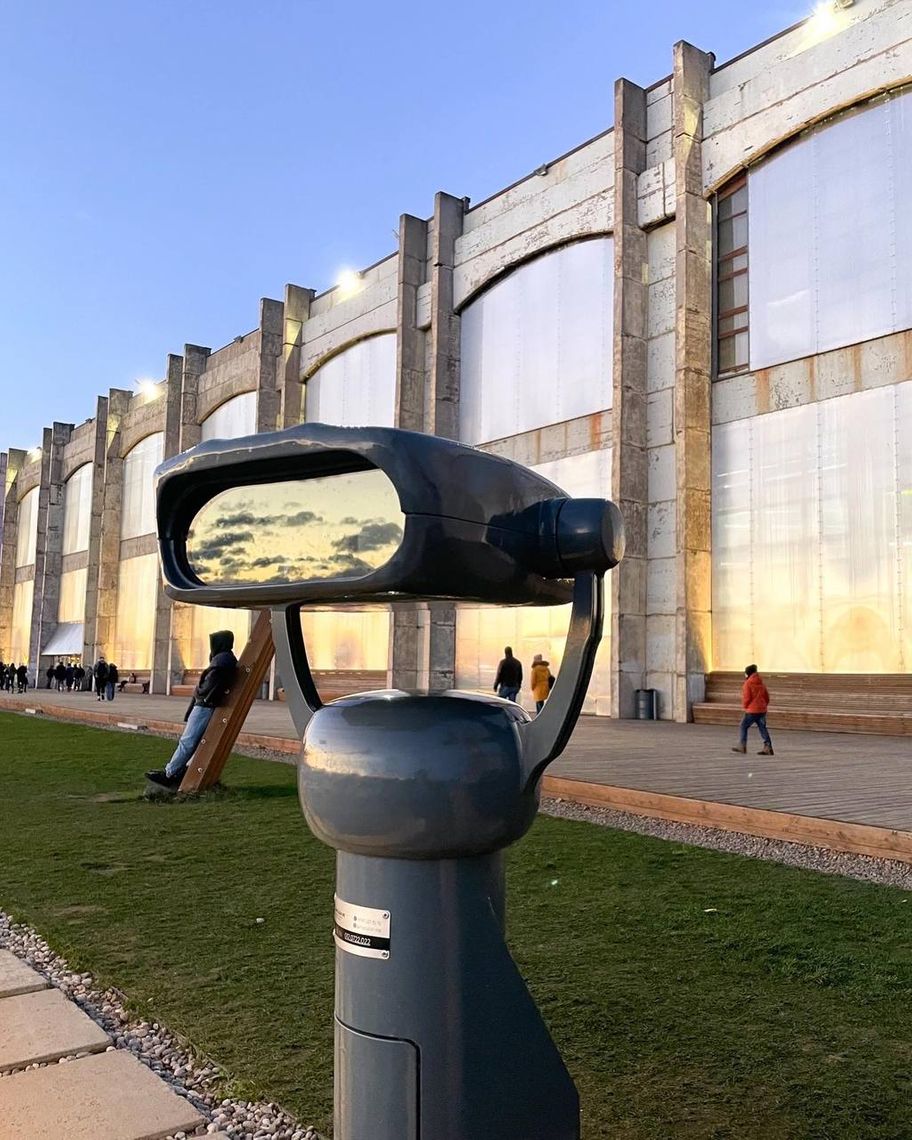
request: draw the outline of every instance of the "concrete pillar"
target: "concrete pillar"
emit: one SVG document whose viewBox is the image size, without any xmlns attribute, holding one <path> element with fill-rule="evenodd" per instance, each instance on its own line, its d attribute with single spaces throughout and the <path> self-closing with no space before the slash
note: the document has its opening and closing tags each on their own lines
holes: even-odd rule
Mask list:
<svg viewBox="0 0 912 1140">
<path fill-rule="evenodd" d="M 40 679 L 49 662 L 41 660 L 41 651 L 57 627 L 62 560 L 65 485 L 63 477 L 64 449 L 73 432 L 73 425 L 56 422 L 44 434 L 47 454 L 43 455 L 36 552 L 35 584 L 29 664 L 36 670 L 36 683 L 40 683 Z"/>
<path fill-rule="evenodd" d="M 702 165 L 703 106 L 708 96 L 713 57 L 682 41 L 674 48 L 673 124 L 676 207 L 676 308 L 674 422 L 677 504 L 676 535 L 675 720 L 691 720 L 693 703 L 704 699 L 705 677 L 711 658 L 711 402 L 712 254 L 710 205 L 703 196 Z"/>
<path fill-rule="evenodd" d="M 87 660 L 93 662 L 101 652 L 108 655 L 112 652 L 119 574 L 121 515 L 123 483 L 123 461 L 120 430 L 121 421 L 130 408 L 132 392 L 113 389 L 109 391 L 105 449 L 105 462 L 103 476 L 103 493 L 93 638 Z"/>
<path fill-rule="evenodd" d="M 97 397 L 94 434 L 91 508 L 87 562 L 87 581 L 84 618 L 83 653 L 83 664 L 88 668 L 94 661 L 98 640 L 97 631 L 98 593 L 102 543 L 102 524 L 105 500 L 105 472 L 108 436 L 108 397 Z"/>
<path fill-rule="evenodd" d="M 170 668 L 172 651 L 172 616 L 175 605 L 159 583 L 154 624 L 153 656 L 150 686 L 150 693 L 169 693 L 171 686 Z M 163 449 L 164 458 L 169 458 L 180 453 L 182 440 L 184 403 L 183 394 L 184 360 L 179 354 L 169 354 L 167 358 L 165 383 L 166 389 L 166 407 Z"/>
<path fill-rule="evenodd" d="M 289 284 L 285 288 L 283 319 L 283 336 L 282 359 L 277 380 L 281 393 L 279 419 L 279 426 L 287 428 L 301 423 L 303 392 L 301 381 L 301 356 L 304 324 L 309 318 L 311 305 L 316 295 L 315 290 Z"/>
<path fill-rule="evenodd" d="M 4 456 L 3 470 L 4 480 L 2 487 L 4 501 L 2 539 L 0 543 L 0 657 L 8 662 L 11 649 L 13 600 L 15 585 L 16 568 L 15 564 L 18 535 L 18 492 L 17 479 L 19 472 L 27 461 L 27 452 L 22 449 L 10 449 Z"/>
<path fill-rule="evenodd" d="M 637 221 L 637 179 L 646 166 L 646 91 L 622 78 L 615 84 L 614 293 L 612 494 L 624 517 L 627 543 L 625 558 L 608 579 L 612 593 L 612 715 L 621 719 L 635 716 L 634 690 L 644 687 L 647 667 L 646 615 L 647 611 L 647 455 L 646 404 L 647 277 L 648 267 L 646 236 Z"/>
<path fill-rule="evenodd" d="M 185 451 L 200 442 L 201 434 L 197 405 L 199 379 L 206 369 L 211 349 L 195 345 L 185 345 L 182 365 L 181 398 L 180 439 L 179 451 Z"/>
<path fill-rule="evenodd" d="M 284 324 L 284 302 L 266 298 L 260 300 L 260 347 L 258 367 L 256 432 L 275 431 L 280 425 L 282 397 L 281 380 L 283 376 Z"/>
<path fill-rule="evenodd" d="M 452 439 L 459 438 L 460 318 L 455 311 L 453 280 L 456 240 L 462 234 L 465 204 L 463 199 L 440 192 L 436 196 L 430 247 L 431 316 L 428 351 L 428 385 L 430 394 L 425 419 L 429 433 Z M 455 686 L 455 634 L 456 612 L 454 605 L 434 603 L 428 609 L 428 685 L 431 690 L 449 689 Z"/>
</svg>

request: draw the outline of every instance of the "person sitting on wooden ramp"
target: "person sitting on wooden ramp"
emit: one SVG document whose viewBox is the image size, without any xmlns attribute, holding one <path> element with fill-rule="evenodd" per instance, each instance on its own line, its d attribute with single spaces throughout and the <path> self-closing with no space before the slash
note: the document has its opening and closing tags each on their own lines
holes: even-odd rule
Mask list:
<svg viewBox="0 0 912 1140">
<path fill-rule="evenodd" d="M 201 675 L 185 717 L 186 725 L 172 756 L 164 769 L 146 772 L 146 777 L 150 782 L 166 788 L 175 789 L 179 787 L 191 759 L 203 736 L 215 710 L 225 699 L 235 675 L 238 663 L 233 651 L 234 635 L 229 629 L 210 634 L 210 654 L 209 665 Z"/>
</svg>

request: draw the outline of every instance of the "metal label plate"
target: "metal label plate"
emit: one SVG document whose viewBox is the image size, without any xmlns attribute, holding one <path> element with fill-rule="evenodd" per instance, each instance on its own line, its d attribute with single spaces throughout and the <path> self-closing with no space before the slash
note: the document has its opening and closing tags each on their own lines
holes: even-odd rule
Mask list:
<svg viewBox="0 0 912 1140">
<path fill-rule="evenodd" d="M 355 905 L 334 896 L 334 942 L 339 949 L 360 956 L 387 960 L 390 956 L 390 911 Z"/>
</svg>

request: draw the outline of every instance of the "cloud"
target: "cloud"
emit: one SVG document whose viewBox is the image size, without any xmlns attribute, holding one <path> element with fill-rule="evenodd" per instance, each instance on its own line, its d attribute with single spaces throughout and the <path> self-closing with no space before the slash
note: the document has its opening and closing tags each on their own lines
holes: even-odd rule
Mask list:
<svg viewBox="0 0 912 1140">
<path fill-rule="evenodd" d="M 362 528 L 359 533 L 345 536 L 337 540 L 333 544 L 334 548 L 340 551 L 350 551 L 354 553 L 380 550 L 391 544 L 400 542 L 402 538 L 402 528 L 396 523 L 375 521 L 366 523 Z"/>
<path fill-rule="evenodd" d="M 313 512 L 305 510 L 302 510 L 292 515 L 285 516 L 280 520 L 285 525 L 298 526 L 305 525 L 311 522 L 317 521 L 322 522 L 323 517 Z"/>
</svg>

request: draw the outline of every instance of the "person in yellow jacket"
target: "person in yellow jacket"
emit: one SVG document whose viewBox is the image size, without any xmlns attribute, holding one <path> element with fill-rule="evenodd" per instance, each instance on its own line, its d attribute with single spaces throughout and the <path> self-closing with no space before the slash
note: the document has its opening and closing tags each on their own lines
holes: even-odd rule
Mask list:
<svg viewBox="0 0 912 1140">
<path fill-rule="evenodd" d="M 551 676 L 549 668 L 549 662 L 542 659 L 542 654 L 536 654 L 533 659 L 531 670 L 531 686 L 533 698 L 536 703 L 536 712 L 540 712 L 549 694 L 551 681 Z"/>
</svg>

